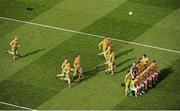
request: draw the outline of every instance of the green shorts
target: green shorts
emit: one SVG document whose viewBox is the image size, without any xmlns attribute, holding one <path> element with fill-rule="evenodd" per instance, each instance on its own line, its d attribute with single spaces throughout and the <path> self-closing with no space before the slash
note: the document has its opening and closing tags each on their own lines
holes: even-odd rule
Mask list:
<svg viewBox="0 0 180 111">
<path fill-rule="evenodd" d="M 76 67 L 75 69 L 76 73 L 81 73 L 82 68 L 80 67 Z"/>
<path fill-rule="evenodd" d="M 12 51 L 15 52 L 17 51 L 17 48 L 12 48 Z"/>
</svg>

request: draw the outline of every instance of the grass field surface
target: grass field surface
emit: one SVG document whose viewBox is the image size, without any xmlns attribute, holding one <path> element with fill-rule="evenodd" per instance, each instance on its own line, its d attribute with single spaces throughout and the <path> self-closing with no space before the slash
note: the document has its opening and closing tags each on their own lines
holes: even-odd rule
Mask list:
<svg viewBox="0 0 180 111">
<path fill-rule="evenodd" d="M 180 53 L 174 53 L 170 51 L 151 48 L 139 45 L 124 43 L 116 40 L 121 40 L 174 50 L 180 52 L 180 0 L 50 0 L 0 0 L 0 17 L 41 24 L 53 27 L 58 27 L 75 31 L 98 35 L 102 36 L 109 35 L 113 38 L 113 46 L 115 49 L 117 57 L 116 62 L 117 67 L 115 76 L 106 75 L 104 71 L 105 70 L 103 58 L 98 57 L 98 43 L 103 39 L 94 36 L 51 28 L 10 20 L 0 18 L 0 102 L 2 102 L 37 110 L 64 109 L 96 109 L 100 110 L 117 109 L 180 109 L 180 77 L 179 73 L 180 59 Z M 128 69 L 131 67 L 132 63 L 137 61 L 143 54 L 147 54 L 151 62 L 155 58 L 158 62 L 158 66 L 161 72 L 159 82 L 156 87 L 149 90 L 147 94 L 138 98 L 132 97 L 126 97 L 124 94 L 124 88 L 120 86 L 120 82 L 124 79 Z M 81 61 L 85 76 L 84 81 L 73 83 L 73 88 L 68 88 L 67 83 L 56 78 L 56 74 L 59 72 L 60 66 L 66 56 L 70 60 L 72 65 L 77 53 L 81 53 Z M 9 43 L 13 38 L 14 35 L 18 36 L 21 47 L 19 51 L 22 57 L 15 61 L 5 52 L 10 48 Z M 13 109 L 24 109 L 22 108 L 0 103 L 0 110 Z M 133 15 L 128 15 L 129 11 L 133 11 Z M 27 11 L 27 6 L 33 9 Z"/>
</svg>

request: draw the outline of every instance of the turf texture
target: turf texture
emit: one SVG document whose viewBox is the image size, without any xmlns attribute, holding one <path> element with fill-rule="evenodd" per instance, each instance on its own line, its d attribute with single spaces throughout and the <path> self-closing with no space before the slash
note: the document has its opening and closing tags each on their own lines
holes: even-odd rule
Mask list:
<svg viewBox="0 0 180 111">
<path fill-rule="evenodd" d="M 106 109 L 180 109 L 180 92 L 179 88 L 180 80 L 179 72 L 180 60 L 180 54 L 139 46 L 113 41 L 113 46 L 115 49 L 117 57 L 116 62 L 117 67 L 115 76 L 106 75 L 104 72 L 105 68 L 103 64 L 103 58 L 97 56 L 98 52 L 98 44 L 102 39 L 94 37 L 57 30 L 26 24 L 4 20 L 0 19 L 0 101 L 34 109 Z M 109 35 L 113 38 L 131 41 L 180 51 L 180 8 L 180 0 L 91 0 L 28 0 L 0 0 L 0 16 L 39 23 L 47 25 L 70 29 L 100 35 Z M 153 88 L 149 90 L 147 94 L 138 98 L 124 96 L 124 88 L 120 86 L 120 82 L 124 79 L 125 75 L 133 62 L 136 62 L 145 52 L 151 61 L 156 58 L 161 73 L 159 83 Z M 81 53 L 82 66 L 86 77 L 83 81 L 73 83 L 73 87 L 69 89 L 66 82 L 58 80 L 55 76 L 59 71 L 60 66 L 66 56 L 72 64 L 77 53 Z M 16 61 L 12 60 L 11 56 L 7 55 L 6 52 L 9 47 L 9 43 L 12 39 L 14 35 L 18 35 L 21 47 L 19 51 L 22 57 Z M 0 110 L 13 109 L 20 109 L 15 107 L 0 104 Z M 129 11 L 132 11 L 134 15 L 128 16 Z"/>
</svg>

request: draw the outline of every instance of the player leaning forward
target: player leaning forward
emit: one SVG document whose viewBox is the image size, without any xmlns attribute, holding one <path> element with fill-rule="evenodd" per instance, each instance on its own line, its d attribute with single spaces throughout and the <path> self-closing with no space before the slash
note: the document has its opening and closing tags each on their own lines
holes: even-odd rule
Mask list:
<svg viewBox="0 0 180 111">
<path fill-rule="evenodd" d="M 65 76 L 66 71 L 66 67 L 68 63 L 67 57 L 66 59 L 65 57 L 63 64 L 61 66 L 62 73 L 57 75 L 57 77 L 61 77 Z"/>
<path fill-rule="evenodd" d="M 15 36 L 13 40 L 10 42 L 11 50 L 12 51 L 8 50 L 8 53 L 12 55 L 14 60 L 19 56 L 20 56 L 18 53 L 18 49 L 20 46 L 18 43 L 18 38 Z"/>
<path fill-rule="evenodd" d="M 60 77 L 61 80 L 64 80 L 68 82 L 69 88 L 71 88 L 71 79 L 72 77 L 71 72 L 74 71 L 71 67 L 71 66 L 67 59 L 65 59 L 61 67 L 62 69 L 62 74 L 58 74 L 57 77 Z"/>
</svg>

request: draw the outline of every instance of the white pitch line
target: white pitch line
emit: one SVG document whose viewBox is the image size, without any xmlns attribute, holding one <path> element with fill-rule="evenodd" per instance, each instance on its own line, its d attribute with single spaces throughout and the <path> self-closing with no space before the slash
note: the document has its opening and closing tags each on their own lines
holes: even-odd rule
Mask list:
<svg viewBox="0 0 180 111">
<path fill-rule="evenodd" d="M 51 26 L 37 23 L 25 21 L 11 18 L 4 17 L 0 17 L 0 19 L 11 21 L 22 23 L 27 24 L 38 26 L 47 28 L 59 30 L 67 32 L 75 33 L 84 35 L 91 36 L 99 38 L 105 38 L 102 36 L 89 33 L 82 32 L 73 30 L 67 29 L 64 28 Z M 160 47 L 154 46 L 149 45 L 135 42 L 127 41 L 124 40 L 111 38 L 112 40 L 125 43 L 134 45 L 141 46 L 149 48 L 156 49 L 169 52 L 176 53 L 180 54 L 180 51 L 169 49 L 164 48 Z"/>
<path fill-rule="evenodd" d="M 18 108 L 25 109 L 26 110 L 37 111 L 37 110 L 25 107 L 12 104 L 4 102 L 0 102 L 0 104 L 7 105 L 8 106 L 12 106 Z M 2 110 L 2 109 L 1 108 L 1 110 Z"/>
</svg>

